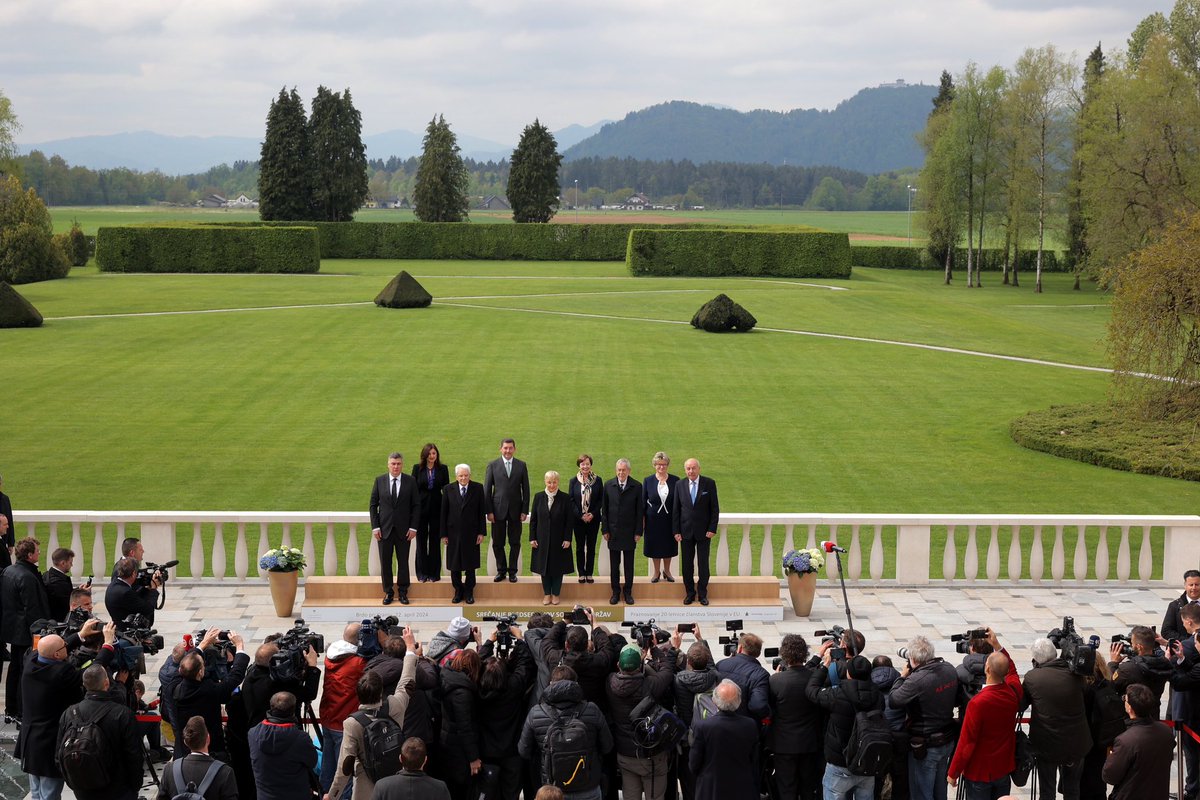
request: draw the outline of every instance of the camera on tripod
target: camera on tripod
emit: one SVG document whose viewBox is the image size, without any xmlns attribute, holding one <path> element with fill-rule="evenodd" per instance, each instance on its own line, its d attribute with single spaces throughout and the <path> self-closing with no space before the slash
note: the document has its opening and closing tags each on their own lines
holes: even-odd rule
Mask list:
<svg viewBox="0 0 1200 800">
<path fill-rule="evenodd" d="M 1061 628 L 1056 628 L 1048 632 L 1046 637 L 1055 647 L 1060 649 L 1062 658 L 1067 662 L 1070 670 L 1076 674 L 1084 676 L 1091 676 L 1095 669 L 1095 657 L 1096 649 L 1094 644 L 1085 644 L 1083 638 L 1076 632 L 1073 616 L 1064 616 Z"/>
<path fill-rule="evenodd" d="M 516 638 L 513 634 L 511 628 L 516 625 L 517 615 L 513 614 L 506 615 L 485 615 L 480 617 L 481 621 L 496 622 L 496 639 L 494 651 L 497 656 L 504 658 L 510 655 L 515 645 Z"/>
<path fill-rule="evenodd" d="M 177 560 L 173 560 L 160 565 L 152 562 L 147 562 L 145 566 L 139 569 L 135 578 L 134 587 L 140 587 L 149 588 L 155 575 L 158 574 L 161 583 L 165 584 L 169 579 L 169 569 L 176 567 L 180 562 Z"/>
<path fill-rule="evenodd" d="M 646 650 L 670 637 L 656 625 L 654 620 L 650 619 L 646 622 L 640 622 L 623 621 L 620 626 L 631 628 L 631 636 L 635 639 L 642 650 Z"/>
<path fill-rule="evenodd" d="M 302 618 L 298 618 L 291 629 L 278 638 L 275 642 L 279 649 L 269 660 L 269 675 L 272 680 L 282 682 L 287 681 L 302 682 L 306 674 L 307 664 L 306 656 L 310 647 L 317 653 L 324 652 L 324 635 L 311 632 Z"/>
<path fill-rule="evenodd" d="M 955 651 L 960 654 L 968 654 L 971 650 L 971 646 L 974 641 L 983 640 L 987 640 L 987 631 L 985 628 L 969 629 L 965 634 L 952 634 L 950 638 L 951 642 L 955 643 Z"/>
</svg>

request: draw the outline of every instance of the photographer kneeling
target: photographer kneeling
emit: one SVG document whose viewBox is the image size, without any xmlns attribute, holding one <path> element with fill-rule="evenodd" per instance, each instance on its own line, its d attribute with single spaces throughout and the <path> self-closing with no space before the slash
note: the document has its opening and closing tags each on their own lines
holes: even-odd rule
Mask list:
<svg viewBox="0 0 1200 800">
<path fill-rule="evenodd" d="M 933 646 L 926 637 L 918 635 L 908 642 L 908 660 L 888 697 L 890 708 L 906 710 L 910 740 L 908 761 L 910 794 L 913 800 L 942 800 L 946 797 L 948 768 L 954 751 L 957 731 L 954 716 L 959 697 L 959 680 L 954 666 L 935 656 Z"/>
</svg>

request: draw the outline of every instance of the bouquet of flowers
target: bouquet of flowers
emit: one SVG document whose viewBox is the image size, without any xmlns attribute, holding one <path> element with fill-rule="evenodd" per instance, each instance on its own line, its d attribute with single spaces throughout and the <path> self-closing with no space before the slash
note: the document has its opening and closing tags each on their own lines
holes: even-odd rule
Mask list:
<svg viewBox="0 0 1200 800">
<path fill-rule="evenodd" d="M 306 566 L 306 560 L 303 551 L 297 548 L 289 547 L 280 547 L 269 550 L 260 557 L 259 565 L 261 569 L 277 572 L 291 572 L 300 570 Z"/>
<path fill-rule="evenodd" d="M 782 564 L 785 574 L 803 574 L 819 572 L 825 563 L 824 553 L 819 549 L 809 549 L 791 550 L 782 557 Z"/>
</svg>

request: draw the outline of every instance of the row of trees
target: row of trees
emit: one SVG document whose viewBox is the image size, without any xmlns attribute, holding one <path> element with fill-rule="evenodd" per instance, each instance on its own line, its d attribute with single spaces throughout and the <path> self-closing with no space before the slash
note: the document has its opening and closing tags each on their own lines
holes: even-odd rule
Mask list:
<svg viewBox="0 0 1200 800">
<path fill-rule="evenodd" d="M 312 102 L 311 116 L 306 118 L 303 104 L 294 87 L 289 93 L 284 88 L 270 106 L 261 154 L 258 187 L 260 215 L 264 220 L 304 220 L 349 221 L 366 200 L 368 191 L 365 148 L 361 136 L 361 115 L 354 106 L 349 89 L 337 94 L 320 85 Z"/>
<path fill-rule="evenodd" d="M 1027 49 L 1010 70 L 997 66 L 985 70 L 972 62 L 954 78 L 945 73 L 922 139 L 928 156 L 918 184 L 931 253 L 945 263 L 945 279 L 951 281 L 955 244 L 967 243 L 967 286 L 979 286 L 980 252 L 986 243 L 1004 248 L 1008 264 L 1018 247 L 1038 250 L 1035 291 L 1041 291 L 1041 254 L 1051 236 L 1065 239 L 1067 260 L 1079 275 L 1103 276 L 1182 213 L 1200 209 L 1200 1 L 1178 0 L 1169 17 L 1157 12 L 1143 20 L 1129 38 L 1127 51 L 1107 55 L 1098 44 L 1081 66 L 1051 45 Z"/>
</svg>

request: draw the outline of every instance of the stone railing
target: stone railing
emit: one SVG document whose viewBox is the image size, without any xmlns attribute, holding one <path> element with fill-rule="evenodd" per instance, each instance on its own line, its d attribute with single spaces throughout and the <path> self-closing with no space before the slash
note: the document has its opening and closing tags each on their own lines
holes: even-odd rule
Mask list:
<svg viewBox="0 0 1200 800">
<path fill-rule="evenodd" d="M 1046 585 L 1077 585 L 1083 582 L 1110 582 L 1139 585 L 1180 585 L 1183 570 L 1200 567 L 1200 516 L 1042 515 L 801 514 L 723 513 L 713 549 L 713 575 L 781 576 L 780 558 L 793 547 L 814 547 L 823 539 L 835 540 L 849 551 L 841 558 L 847 581 L 889 585 L 1038 583 Z M 109 574 L 125 535 L 142 538 L 147 558 L 159 563 L 180 559 L 179 575 L 231 580 L 259 579 L 258 554 L 281 544 L 300 547 L 307 556 L 309 575 L 378 575 L 378 550 L 370 544 L 370 522 L 364 512 L 257 512 L 17 511 L 17 536 L 34 535 L 41 539 L 43 564 L 58 545 L 75 550 L 74 576 Z M 598 545 L 597 574 L 608 575 L 608 560 L 602 540 Z M 837 578 L 836 560 L 830 555 L 826 579 Z M 489 573 L 494 569 L 489 540 L 484 541 Z"/>
</svg>

